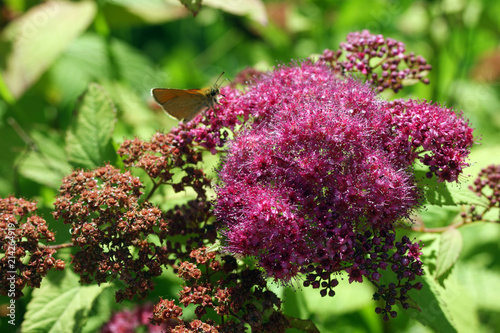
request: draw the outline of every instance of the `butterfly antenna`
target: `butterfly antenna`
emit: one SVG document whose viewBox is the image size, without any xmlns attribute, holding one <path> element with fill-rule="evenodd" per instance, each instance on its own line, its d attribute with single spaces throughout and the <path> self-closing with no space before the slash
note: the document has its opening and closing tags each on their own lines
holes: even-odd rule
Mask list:
<svg viewBox="0 0 500 333">
<path fill-rule="evenodd" d="M 217 86 L 217 83 L 222 76 L 224 75 L 225 71 L 223 71 L 219 76 L 216 81 L 215 80 L 214 86 Z M 220 85 L 219 86 L 220 88 Z"/>
</svg>

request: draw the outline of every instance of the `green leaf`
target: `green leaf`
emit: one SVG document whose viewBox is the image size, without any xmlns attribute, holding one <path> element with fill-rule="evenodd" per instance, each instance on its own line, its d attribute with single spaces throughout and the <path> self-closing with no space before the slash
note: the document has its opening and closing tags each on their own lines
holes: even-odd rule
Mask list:
<svg viewBox="0 0 500 333">
<path fill-rule="evenodd" d="M 132 134 L 140 138 L 149 138 L 156 133 L 159 128 L 165 128 L 170 119 L 163 113 L 154 114 L 145 104 L 143 100 L 132 89 L 121 83 L 117 82 L 102 82 L 103 85 L 115 103 L 119 116 L 120 120 L 115 130 L 114 137 L 116 141 L 122 141 L 124 136 L 130 136 Z M 151 124 L 157 124 L 154 126 Z"/>
<path fill-rule="evenodd" d="M 336 294 L 333 298 L 328 296 L 322 297 L 317 289 L 307 288 L 302 291 L 304 294 L 305 307 L 321 321 L 328 319 L 333 315 L 344 315 L 344 314 L 357 311 L 367 306 L 376 306 L 372 299 L 375 291 L 374 287 L 368 283 L 349 283 L 347 273 L 344 272 L 335 277 L 339 280 L 339 285 L 334 288 Z"/>
<path fill-rule="evenodd" d="M 454 273 L 462 286 L 474 299 L 478 307 L 478 308 L 494 312 L 500 312 L 500 302 L 497 301 L 500 299 L 500 288 L 495 287 L 500 285 L 500 273 L 486 268 L 482 263 L 474 262 L 465 263 L 462 261 L 457 264 Z"/>
<path fill-rule="evenodd" d="M 430 327 L 435 331 L 444 333 L 451 332 L 459 332 L 459 327 L 453 320 L 457 313 L 455 312 L 456 308 L 452 303 L 459 301 L 453 293 L 456 292 L 456 289 L 450 292 L 441 287 L 432 277 L 425 275 L 422 277 L 417 277 L 417 281 L 423 282 L 423 286 L 422 290 L 410 292 L 409 295 L 414 300 L 421 310 L 410 309 L 406 310 L 409 316 L 417 320 L 424 325 Z M 472 314 L 464 314 L 464 317 L 470 318 Z M 473 332 L 474 330 L 468 331 Z"/>
<path fill-rule="evenodd" d="M 116 154 L 113 148 L 111 140 L 115 122 L 116 122 L 115 109 L 112 101 L 104 89 L 99 84 L 91 83 L 77 108 L 77 113 L 71 125 L 66 137 L 66 147 L 69 161 L 74 167 L 94 168 L 108 162 L 114 163 L 116 159 Z"/>
<path fill-rule="evenodd" d="M 500 224 L 496 223 L 479 222 L 475 222 L 460 228 L 464 241 L 464 245 L 462 251 L 461 258 L 472 261 L 476 263 L 479 261 L 483 262 L 486 266 L 495 267 L 500 267 L 500 249 L 498 245 L 500 238 Z"/>
<path fill-rule="evenodd" d="M 435 177 L 429 179 L 425 177 L 425 171 L 419 170 L 415 172 L 419 185 L 423 189 L 426 200 L 429 204 L 440 206 L 454 206 L 463 204 L 487 207 L 489 203 L 483 198 L 477 196 L 474 192 L 470 191 L 466 185 L 457 184 L 439 183 L 435 180 Z"/>
<path fill-rule="evenodd" d="M 457 331 L 466 333 L 471 332 L 481 332 L 481 325 L 479 322 L 477 304 L 465 288 L 457 278 L 457 274 L 452 274 L 446 281 L 443 288 L 433 285 L 433 290 L 439 290 L 439 300 L 444 304 L 443 308 L 448 319 L 453 325 Z M 439 329 L 435 331 L 441 332 Z"/>
<path fill-rule="evenodd" d="M 85 323 L 81 333 L 89 333 L 100 332 L 101 327 L 106 323 L 107 323 L 113 314 L 113 306 L 116 305 L 115 295 L 116 289 L 112 284 L 101 292 L 94 303 L 88 314 L 88 319 Z"/>
<path fill-rule="evenodd" d="M 4 80 L 14 98 L 20 97 L 47 69 L 52 63 L 80 33 L 86 29 L 93 19 L 96 9 L 95 3 L 90 1 L 73 2 L 65 1 L 48 1 L 33 8 L 7 26 L 0 37 L 0 39 L 10 43 L 11 50 L 5 56 L 3 72 Z"/>
<path fill-rule="evenodd" d="M 186 0 L 174 1 L 154 0 L 114 0 L 106 2 L 102 9 L 107 23 L 112 27 L 120 27 L 143 24 L 157 24 L 179 19 L 188 15 L 190 10 L 195 16 L 203 6 L 216 8 L 238 16 L 247 16 L 263 25 L 267 24 L 268 20 L 266 10 L 261 0 Z"/>
<path fill-rule="evenodd" d="M 447 184 L 448 191 L 449 191 L 453 199 L 455 205 L 461 204 L 472 205 L 487 207 L 489 203 L 484 197 L 480 197 L 475 193 L 473 191 L 469 190 L 468 186 L 459 184 Z"/>
<path fill-rule="evenodd" d="M 449 273 L 449 271 L 453 266 L 456 262 L 461 253 L 463 242 L 461 233 L 455 228 L 451 228 L 441 234 L 439 247 L 439 251 L 437 255 L 435 278 L 437 279 L 441 278 L 444 274 Z"/>
<path fill-rule="evenodd" d="M 262 1 L 260 0 L 230 0 L 232 1 L 224 0 L 203 0 L 203 5 L 209 6 L 214 8 L 218 8 L 231 14 L 236 15 L 243 16 L 248 15 L 251 19 L 256 21 L 263 25 L 266 25 L 268 21 L 266 10 Z"/>
<path fill-rule="evenodd" d="M 301 318 L 307 318 L 311 312 L 308 308 L 306 298 L 304 292 L 300 292 L 296 290 L 289 287 L 282 287 L 282 296 L 275 291 L 274 291 L 283 301 L 283 306 L 284 314 L 292 317 Z"/>
<path fill-rule="evenodd" d="M 316 326 L 312 320 L 307 319 L 307 320 L 291 317 L 285 315 L 289 322 L 291 328 L 295 328 L 301 331 L 301 332 L 312 333 L 320 333 L 319 329 Z"/>
<path fill-rule="evenodd" d="M 438 235 L 422 234 L 425 245 L 422 252 L 427 253 L 424 263 L 425 275 L 417 277 L 412 283 L 421 282 L 424 287 L 420 290 L 410 290 L 406 295 L 411 298 L 409 304 L 416 306 L 406 310 L 399 308 L 398 313 L 405 317 L 414 319 L 437 332 L 478 332 L 473 328 L 478 325 L 477 318 L 474 306 L 471 303 L 464 306 L 470 312 L 460 317 L 460 308 L 462 300 L 460 297 L 461 293 L 465 292 L 460 285 L 456 281 L 452 273 L 446 281 L 443 287 L 435 280 L 433 274 L 429 274 L 429 270 L 430 262 L 429 253 L 435 253 L 438 246 L 437 242 L 431 241 Z M 396 282 L 395 276 L 393 272 L 389 270 L 380 272 L 383 274 L 380 280 L 381 284 L 387 284 L 390 282 Z M 464 301 L 470 303 L 470 299 L 464 297 Z M 461 321 L 471 321 L 465 324 Z M 470 329 L 468 331 L 461 327 Z"/>
<path fill-rule="evenodd" d="M 160 69 L 155 67 L 154 63 L 138 50 L 120 40 L 112 38 L 104 39 L 94 33 L 86 33 L 73 42 L 64 53 L 54 64 L 49 71 L 51 80 L 56 88 L 55 92 L 65 104 L 72 103 L 85 90 L 88 82 L 110 82 L 119 81 L 140 97 L 149 97 L 151 88 L 161 86 L 166 82 L 165 75 Z M 121 101 L 114 96 L 108 86 L 104 86 L 117 103 Z M 143 100 L 141 108 L 145 108 Z"/>
<path fill-rule="evenodd" d="M 49 130 L 42 131 L 32 131 L 30 134 L 33 141 L 33 148 L 20 163 L 19 171 L 23 176 L 36 182 L 52 188 L 58 188 L 61 184 L 61 179 L 71 171 L 71 165 L 66 161 L 66 157 L 63 140 L 60 136 L 49 131 Z"/>
<path fill-rule="evenodd" d="M 61 272 L 57 271 L 52 271 L 43 281 L 40 288 L 33 291 L 33 297 L 28 305 L 24 320 L 21 327 L 22 332 L 52 332 L 50 333 L 80 332 L 88 317 L 89 312 L 93 305 L 96 298 L 108 287 L 90 286 L 83 286 L 78 283 L 79 277 L 68 269 Z"/>
<path fill-rule="evenodd" d="M 131 25 L 150 24 L 157 24 L 179 19 L 190 14 L 183 5 L 177 1 L 171 1 L 167 2 L 163 0 L 114 0 L 112 1 L 106 1 L 106 2 L 102 9 L 108 25 L 112 27 L 130 27 Z"/>
</svg>

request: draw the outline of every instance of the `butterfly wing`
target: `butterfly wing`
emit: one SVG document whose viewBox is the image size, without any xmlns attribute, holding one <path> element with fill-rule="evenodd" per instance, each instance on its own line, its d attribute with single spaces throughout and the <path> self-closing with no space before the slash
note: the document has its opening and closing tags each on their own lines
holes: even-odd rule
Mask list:
<svg viewBox="0 0 500 333">
<path fill-rule="evenodd" d="M 177 119 L 182 120 L 182 119 L 186 122 L 192 119 L 203 109 L 210 106 L 209 105 L 205 91 L 208 88 L 202 89 L 191 89 L 187 90 L 179 89 L 170 89 L 156 88 L 152 90 L 152 94 L 157 103 L 161 104 L 164 110 L 171 116 Z"/>
</svg>

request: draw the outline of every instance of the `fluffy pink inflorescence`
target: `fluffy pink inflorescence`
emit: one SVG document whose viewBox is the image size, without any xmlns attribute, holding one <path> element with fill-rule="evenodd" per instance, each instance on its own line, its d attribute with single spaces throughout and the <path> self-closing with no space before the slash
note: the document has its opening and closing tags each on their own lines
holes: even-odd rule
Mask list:
<svg viewBox="0 0 500 333">
<path fill-rule="evenodd" d="M 314 63 L 306 62 L 289 66 L 282 66 L 270 73 L 257 78 L 247 91 L 223 106 L 227 114 L 253 115 L 253 123 L 238 133 L 231 145 L 226 160 L 219 173 L 220 183 L 216 190 L 215 214 L 224 225 L 228 251 L 255 256 L 268 275 L 283 281 L 288 281 L 311 264 L 320 264 L 323 270 L 332 272 L 348 268 L 353 281 L 359 281 L 363 275 L 378 279 L 377 269 L 387 267 L 387 262 L 378 261 L 367 270 L 361 259 L 372 253 L 382 253 L 393 247 L 392 231 L 396 222 L 406 216 L 423 201 L 410 168 L 416 159 L 421 159 L 440 180 L 455 180 L 465 165 L 465 159 L 472 142 L 472 131 L 466 122 L 450 110 L 421 101 L 403 101 L 389 102 L 380 100 L 371 87 L 354 79 L 338 78 L 331 67 L 322 62 Z M 380 237 L 387 242 L 386 248 L 369 240 L 373 237 Z"/>
<path fill-rule="evenodd" d="M 320 57 L 321 60 L 330 64 L 335 71 L 344 73 L 358 73 L 379 92 L 390 89 L 396 92 L 403 88 L 405 80 L 417 80 L 425 84 L 429 84 L 429 80 L 425 77 L 427 72 L 433 69 L 422 56 L 416 55 L 412 52 L 406 54 L 406 49 L 404 43 L 390 38 L 386 38 L 382 35 L 371 34 L 367 29 L 360 32 L 353 32 L 348 34 L 346 42 L 341 42 L 339 50 L 334 51 L 326 49 Z"/>
<path fill-rule="evenodd" d="M 138 328 L 142 328 L 142 332 L 157 333 L 165 332 L 168 327 L 164 323 L 160 326 L 156 326 L 150 323 L 150 316 L 152 318 L 153 306 L 149 304 L 145 304 L 136 307 L 136 308 L 115 313 L 112 317 L 101 329 L 101 333 L 113 333 L 136 332 Z"/>
<path fill-rule="evenodd" d="M 390 116 L 386 126 L 392 129 L 391 138 L 387 138 L 385 146 L 392 156 L 411 164 L 417 158 L 425 165 L 430 166 L 426 177 L 430 178 L 435 174 L 439 182 L 448 181 L 457 181 L 464 167 L 468 167 L 467 158 L 474 140 L 473 131 L 468 122 L 462 118 L 462 114 L 457 115 L 452 109 L 442 107 L 438 104 L 430 104 L 425 101 L 405 100 L 400 99 L 392 102 L 387 102 L 384 107 L 384 112 Z M 380 133 L 381 137 L 385 135 Z"/>
</svg>

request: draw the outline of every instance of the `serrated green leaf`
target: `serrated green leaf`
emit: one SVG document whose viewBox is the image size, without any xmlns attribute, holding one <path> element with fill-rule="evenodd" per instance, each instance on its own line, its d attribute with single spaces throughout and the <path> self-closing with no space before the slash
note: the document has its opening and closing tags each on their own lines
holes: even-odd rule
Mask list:
<svg viewBox="0 0 500 333">
<path fill-rule="evenodd" d="M 159 86 L 166 81 L 163 73 L 145 56 L 136 49 L 120 40 L 111 38 L 106 40 L 94 33 L 86 33 L 73 42 L 64 53 L 54 64 L 49 71 L 51 79 L 58 88 L 57 93 L 65 103 L 72 103 L 85 89 L 88 82 L 119 81 L 123 85 L 128 85 L 133 92 L 141 97 L 150 95 L 151 88 Z M 116 80 L 109 80 L 115 75 Z"/>
<path fill-rule="evenodd" d="M 461 252 L 463 243 L 462 236 L 460 232 L 456 228 L 451 228 L 441 234 L 440 238 L 439 251 L 437 255 L 436 270 L 435 275 L 435 279 L 439 279 L 441 277 L 451 269 L 457 260 Z"/>
<path fill-rule="evenodd" d="M 40 288 L 33 290 L 32 299 L 28 305 L 24 320 L 21 327 L 22 332 L 48 332 L 53 333 L 80 332 L 87 319 L 89 311 L 96 299 L 107 287 L 101 286 L 83 286 L 78 283 L 79 277 L 68 269 L 62 272 L 54 271 L 49 274 L 43 281 Z"/>
<path fill-rule="evenodd" d="M 417 311 L 412 309 L 406 310 L 407 315 L 417 320 L 422 324 L 431 328 L 436 332 L 481 332 L 478 318 L 476 305 L 458 280 L 455 278 L 456 274 L 452 274 L 443 287 L 429 275 L 425 275 L 417 278 L 415 282 L 418 281 L 423 283 L 423 288 L 418 291 L 410 291 L 409 294 L 422 311 Z"/>
<path fill-rule="evenodd" d="M 140 138 L 150 138 L 159 129 L 150 125 L 156 123 L 158 127 L 165 124 L 171 119 L 162 113 L 156 115 L 147 108 L 143 101 L 132 89 L 121 83 L 115 82 L 103 82 L 103 85 L 115 102 L 118 111 L 120 122 L 115 130 L 114 137 L 116 141 L 122 141 L 124 136 L 131 135 L 128 133 L 132 133 Z M 165 121 L 165 123 L 161 123 L 161 119 Z"/>
<path fill-rule="evenodd" d="M 430 288 L 436 293 L 439 301 L 442 305 L 442 308 L 448 320 L 459 333 L 481 332 L 477 309 L 477 305 L 460 282 L 456 278 L 456 274 L 452 274 L 445 282 L 444 287 L 441 287 L 438 283 L 433 283 Z M 438 332 L 442 332 L 440 329 L 434 329 Z M 430 276 L 428 280 L 432 280 Z"/>
<path fill-rule="evenodd" d="M 455 205 L 463 204 L 468 205 L 474 205 L 478 206 L 487 207 L 489 203 L 485 198 L 477 196 L 477 194 L 472 191 L 468 189 L 468 187 L 464 185 L 454 184 L 447 184 L 448 191 L 449 191 L 453 199 Z"/>
<path fill-rule="evenodd" d="M 30 134 L 35 146 L 34 150 L 30 151 L 20 164 L 19 171 L 23 176 L 34 181 L 52 188 L 58 188 L 61 183 L 61 179 L 71 171 L 71 167 L 66 161 L 66 155 L 63 146 L 63 140 L 59 135 L 55 135 L 47 131 L 44 133 L 40 131 L 32 131 Z"/>
<path fill-rule="evenodd" d="M 109 287 L 104 289 L 99 295 L 93 305 L 88 314 L 88 319 L 85 324 L 82 330 L 82 333 L 89 333 L 100 332 L 101 327 L 107 322 L 108 322 L 112 315 L 113 307 L 116 303 L 115 296 L 116 289 L 111 284 Z"/>
<path fill-rule="evenodd" d="M 409 293 L 412 299 L 414 300 L 421 310 L 410 309 L 406 310 L 408 315 L 418 321 L 425 326 L 429 326 L 437 332 L 457 332 L 457 330 L 446 315 L 446 303 L 443 298 L 443 289 L 431 278 L 425 275 L 422 277 L 417 277 L 417 281 L 423 282 L 423 287 L 421 290 L 412 292 Z"/>
<path fill-rule="evenodd" d="M 3 74 L 5 82 L 13 96 L 18 98 L 32 85 L 72 41 L 76 37 L 87 28 L 95 14 L 96 6 L 94 2 L 88 1 L 75 2 L 63 1 L 47 1 L 33 8 L 7 26 L 4 30 L 0 38 L 10 43 L 10 51 L 6 56 Z"/>
<path fill-rule="evenodd" d="M 116 158 L 116 154 L 113 148 L 111 140 L 112 134 L 116 120 L 115 109 L 112 101 L 104 89 L 99 84 L 91 83 L 77 108 L 77 113 L 71 125 L 66 137 L 66 148 L 69 162 L 76 167 L 93 168 L 102 165 L 107 162 L 113 163 Z"/>
<path fill-rule="evenodd" d="M 419 170 L 415 172 L 415 173 L 420 187 L 423 189 L 425 197 L 427 203 L 439 206 L 454 206 L 463 204 L 468 205 L 473 205 L 487 207 L 488 203 L 484 198 L 477 196 L 474 192 L 470 191 L 466 185 L 457 184 L 439 183 L 434 178 L 428 180 L 425 176 L 425 171 Z"/>
</svg>

